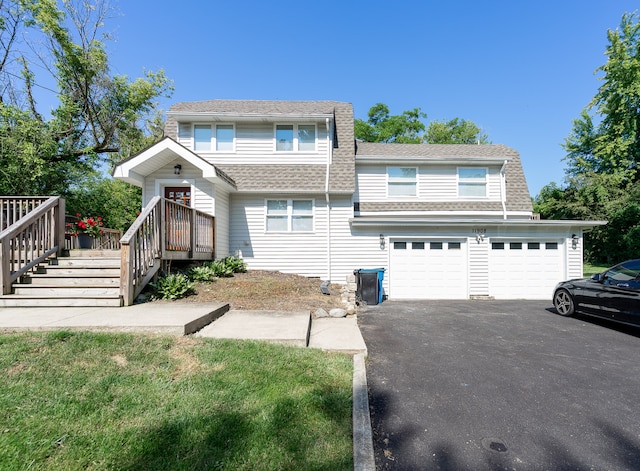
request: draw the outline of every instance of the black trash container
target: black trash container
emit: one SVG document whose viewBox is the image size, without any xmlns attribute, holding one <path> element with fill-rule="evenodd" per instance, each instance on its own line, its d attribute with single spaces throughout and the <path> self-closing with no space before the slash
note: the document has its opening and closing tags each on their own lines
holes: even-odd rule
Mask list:
<svg viewBox="0 0 640 471">
<path fill-rule="evenodd" d="M 382 302 L 383 295 L 382 282 L 384 275 L 384 268 L 377 268 L 375 269 L 363 269 L 355 270 L 354 273 L 356 276 L 357 287 L 356 294 L 356 298 L 368 305 L 376 305 Z"/>
</svg>

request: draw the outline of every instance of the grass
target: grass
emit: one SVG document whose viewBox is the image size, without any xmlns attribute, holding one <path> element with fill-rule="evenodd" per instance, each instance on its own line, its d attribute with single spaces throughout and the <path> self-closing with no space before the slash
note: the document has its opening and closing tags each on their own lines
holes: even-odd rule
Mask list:
<svg viewBox="0 0 640 471">
<path fill-rule="evenodd" d="M 584 278 L 585 277 L 589 277 L 597 273 L 601 273 L 611 267 L 609 266 L 591 264 L 587 262 L 584 262 L 583 269 Z"/>
<path fill-rule="evenodd" d="M 258 342 L 60 331 L 51 333 L 0 334 L 0 470 L 143 470 L 147 469 L 196 470 L 214 469 L 253 470 L 333 470 L 352 469 L 351 387 L 352 363 L 348 356 L 326 354 L 320 351 Z"/>
</svg>

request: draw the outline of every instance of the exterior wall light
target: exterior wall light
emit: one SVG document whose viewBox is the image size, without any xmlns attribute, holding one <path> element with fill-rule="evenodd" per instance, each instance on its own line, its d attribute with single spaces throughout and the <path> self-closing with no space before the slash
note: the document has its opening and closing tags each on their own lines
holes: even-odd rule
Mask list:
<svg viewBox="0 0 640 471">
<path fill-rule="evenodd" d="M 383 234 L 380 234 L 380 249 L 383 250 L 385 249 L 385 238 Z"/>
<path fill-rule="evenodd" d="M 577 249 L 578 245 L 579 238 L 576 234 L 572 234 L 571 237 L 572 243 L 572 247 L 573 249 Z"/>
<path fill-rule="evenodd" d="M 180 164 L 176 164 L 174 167 L 174 174 L 176 175 L 180 175 L 181 173 L 181 166 Z"/>
</svg>

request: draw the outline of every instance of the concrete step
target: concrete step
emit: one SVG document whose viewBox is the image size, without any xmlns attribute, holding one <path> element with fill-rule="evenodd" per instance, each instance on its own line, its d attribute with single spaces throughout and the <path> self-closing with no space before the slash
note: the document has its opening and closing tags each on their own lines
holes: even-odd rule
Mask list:
<svg viewBox="0 0 640 471">
<path fill-rule="evenodd" d="M 75 297 L 54 297 L 48 296 L 44 297 L 20 295 L 7 295 L 0 297 L 0 307 L 18 307 L 22 308 L 35 307 L 121 307 L 123 304 L 121 297 L 107 296 Z"/>
<path fill-rule="evenodd" d="M 79 296 L 83 297 L 90 296 L 119 296 L 120 290 L 119 286 L 105 287 L 100 287 L 80 286 L 76 287 L 60 286 L 42 286 L 23 284 L 25 285 L 14 285 L 14 295 L 21 295 L 43 297 L 74 297 Z"/>
</svg>

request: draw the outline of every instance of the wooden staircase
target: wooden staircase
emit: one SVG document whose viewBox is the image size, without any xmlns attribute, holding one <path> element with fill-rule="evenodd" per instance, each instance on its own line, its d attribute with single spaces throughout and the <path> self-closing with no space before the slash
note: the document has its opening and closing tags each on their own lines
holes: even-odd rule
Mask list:
<svg viewBox="0 0 640 471">
<path fill-rule="evenodd" d="M 121 254 L 120 250 L 69 250 L 69 257 L 51 258 L 20 278 L 13 286 L 13 294 L 0 296 L 0 307 L 121 307 L 123 303 L 120 293 L 120 278 Z"/>
</svg>

